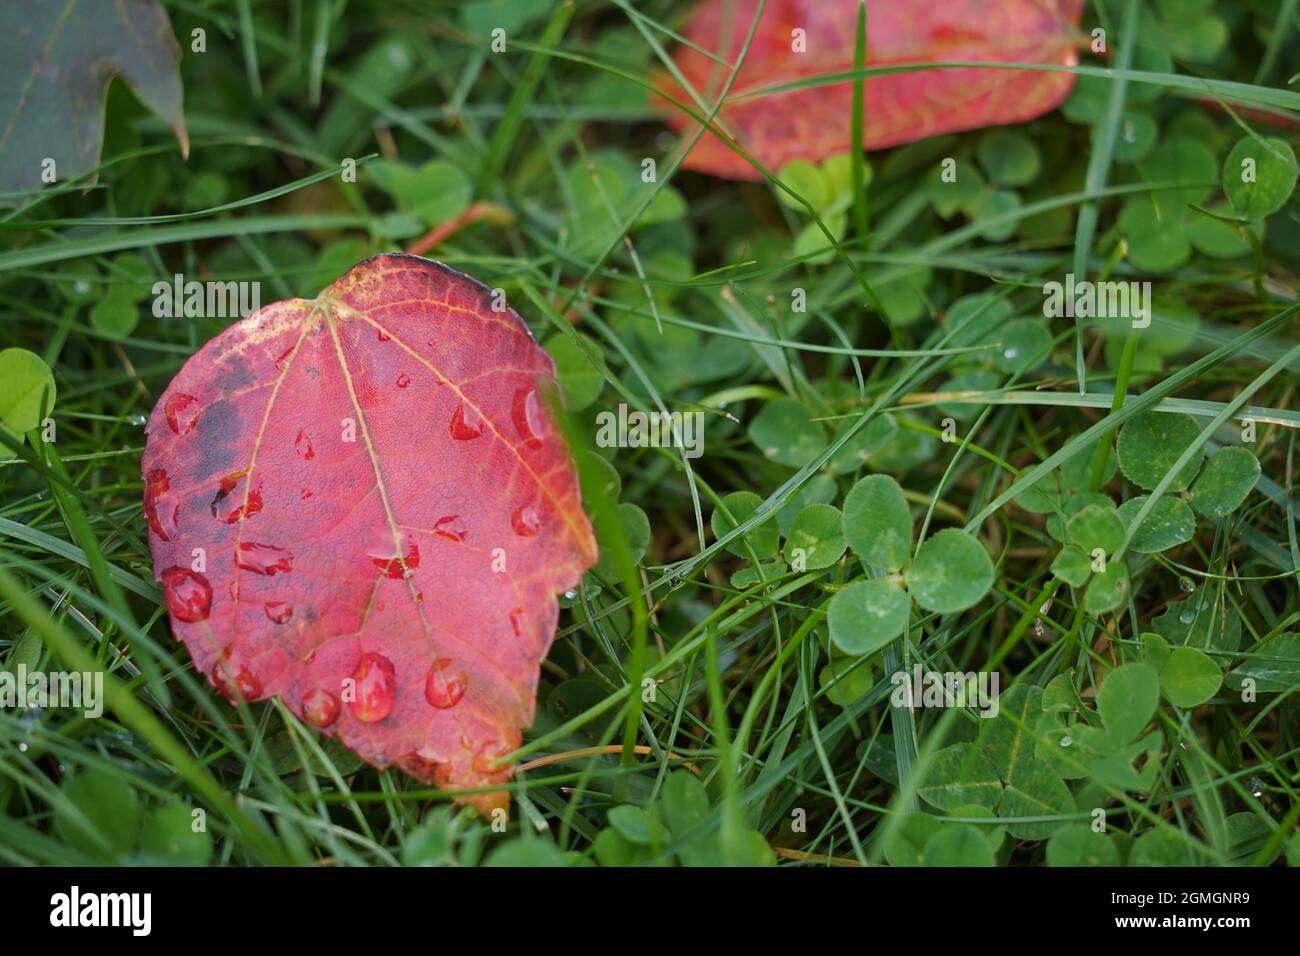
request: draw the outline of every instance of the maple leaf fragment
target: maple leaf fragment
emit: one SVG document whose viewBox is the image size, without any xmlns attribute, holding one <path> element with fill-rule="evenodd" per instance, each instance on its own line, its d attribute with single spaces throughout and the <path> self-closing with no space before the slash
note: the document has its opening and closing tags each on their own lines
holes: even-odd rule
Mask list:
<svg viewBox="0 0 1300 956">
<path fill-rule="evenodd" d="M 533 717 L 540 664 L 552 642 L 558 618 L 556 594 L 574 586 L 596 558 L 596 545 L 581 503 L 575 471 L 544 398 L 555 368 L 514 310 L 494 311 L 492 290 L 438 263 L 408 255 L 380 255 L 358 264 L 314 300 L 291 299 L 264 307 L 208 342 L 180 370 L 151 413 L 142 467 L 150 546 L 174 632 L 203 674 L 229 698 L 256 701 L 277 695 L 304 721 L 341 740 L 376 768 L 395 765 L 423 782 L 453 791 L 501 785 L 510 774 L 494 762 L 518 746 Z M 507 791 L 457 795 L 484 813 L 509 804 Z"/>
<path fill-rule="evenodd" d="M 182 112 L 181 52 L 165 9 L 155 0 L 71 0 L 61 3 L 0 3 L 0 60 L 9 76 L 0 91 L 0 192 L 36 189 L 44 184 L 45 163 L 54 160 L 53 171 L 61 181 L 74 178 L 98 165 L 103 138 L 105 101 L 109 84 L 116 76 L 127 83 L 140 101 L 168 124 L 179 142 L 183 156 L 188 156 L 188 136 Z"/>
<path fill-rule="evenodd" d="M 811 77 L 853 70 L 858 0 L 768 0 L 735 83 L 715 121 L 774 175 L 790 159 L 820 160 L 851 150 L 852 80 L 745 99 L 747 93 Z M 866 63 L 868 67 L 954 61 L 1074 65 L 1083 0 L 872 0 L 868 4 Z M 1068 96 L 1074 81 L 1071 73 L 970 67 L 912 71 L 868 77 L 865 83 L 864 145 L 869 149 L 883 148 L 944 133 L 1026 121 L 1053 109 Z M 739 58 L 759 0 L 707 0 L 696 8 L 684 31 L 685 39 L 732 64 Z M 717 136 L 707 130 L 683 162 L 684 167 L 726 178 L 760 180 L 761 174 Z M 710 105 L 722 90 L 730 68 L 683 44 L 674 55 L 676 66 Z M 667 111 L 667 123 L 679 132 L 696 128 L 696 122 L 659 96 L 653 98 Z M 664 76 L 658 88 L 698 111 L 696 101 L 677 83 Z M 798 52 L 796 30 L 800 30 L 804 52 Z"/>
</svg>

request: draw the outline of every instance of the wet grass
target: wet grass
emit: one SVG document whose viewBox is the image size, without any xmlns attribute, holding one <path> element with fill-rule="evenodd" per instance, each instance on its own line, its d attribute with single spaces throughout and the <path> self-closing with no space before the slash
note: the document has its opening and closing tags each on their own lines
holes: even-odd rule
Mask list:
<svg viewBox="0 0 1300 956">
<path fill-rule="evenodd" d="M 606 864 L 883 862 L 916 809 L 983 832 L 999 865 L 1044 865 L 1052 833 L 1105 819 L 1118 860 L 1264 864 L 1296 855 L 1299 653 L 1279 641 L 1300 619 L 1296 446 L 1298 208 L 1294 196 L 1236 256 L 1193 255 L 1153 274 L 1136 265 L 1118 213 L 1133 198 L 1180 196 L 1190 183 L 1179 168 L 1121 152 L 1134 109 L 1153 120 L 1160 143 L 1204 136 L 1218 167 L 1241 135 L 1294 137 L 1294 3 L 1274 21 L 1218 3 L 1230 45 L 1211 61 L 1170 60 L 1162 71 L 1125 42 L 1135 22 L 1089 12 L 1116 40 L 1107 61 L 1086 58 L 1078 71 L 1100 89 L 1099 111 L 1086 120 L 1056 111 L 1022 129 L 1043 160 L 1013 207 L 945 218 L 935 210 L 933 170 L 945 155 L 977 163 L 978 131 L 871 155 L 840 226 L 778 169 L 742 185 L 680 170 L 689 135 L 667 134 L 645 105 L 652 72 L 667 69 L 684 4 L 545 3 L 510 32 L 509 54 L 493 55 L 460 4 L 301 3 L 168 3 L 178 37 L 206 24 L 211 52 L 183 59 L 192 152 L 185 162 L 159 122 L 115 85 L 97 183 L 24 195 L 0 215 L 0 344 L 41 354 L 57 381 L 57 440 L 16 443 L 0 466 L 0 660 L 6 668 L 105 670 L 107 713 L 93 720 L 66 709 L 0 710 L 0 860 L 17 865 L 150 861 L 372 865 L 555 859 L 552 849 Z M 668 448 L 594 449 L 617 472 L 619 512 L 601 525 L 610 562 L 566 601 L 503 831 L 396 771 L 374 772 L 274 702 L 230 708 L 171 636 L 148 555 L 139 466 L 145 416 L 180 364 L 227 321 L 155 319 L 145 301 L 129 334 L 107 330 L 91 314 L 124 276 L 121 255 L 139 256 L 153 275 L 262 282 L 263 301 L 315 292 L 360 257 L 414 245 L 429 226 L 372 178 L 373 163 L 443 160 L 457 172 L 430 189 L 468 183 L 488 214 L 427 253 L 506 292 L 548 348 L 562 341 L 596 364 L 562 367 L 565 385 L 600 374 L 599 394 L 570 416 L 575 444 L 591 445 L 600 410 L 703 411 L 703 457 Z M 1278 682 L 1248 701 L 1231 680 L 1195 707 L 1162 700 L 1149 725 L 1161 735 L 1142 788 L 1127 787 L 1081 758 L 1067 777 L 1071 804 L 1029 818 L 1043 835 L 1011 834 L 993 806 L 943 813 L 927 796 L 942 752 L 982 732 L 973 710 L 898 707 L 888 675 L 900 670 L 997 671 L 1004 696 L 1017 686 L 1080 700 L 1060 713 L 1095 726 L 1097 690 L 1121 665 L 1152 661 L 1148 633 L 1202 650 L 1225 674 L 1270 664 Z M 797 570 L 762 544 L 763 525 L 815 498 L 840 508 L 856 479 L 892 473 L 911 504 L 917 538 L 951 526 L 977 536 L 996 565 L 995 583 L 973 608 L 949 615 L 914 610 L 902 639 L 863 655 L 844 654 L 827 627 L 830 601 L 865 570 L 851 551 L 821 570 Z M 1106 494 L 1116 505 L 1148 493 L 1105 463 L 1118 433 L 1147 410 L 1192 416 L 1199 432 L 1187 458 L 1229 444 L 1254 451 L 1262 477 L 1243 504 L 1169 551 L 1127 554 L 1129 586 L 1120 605 L 1096 614 L 1050 570 L 1062 546 L 1048 526 L 1078 494 Z M 1153 281 L 1164 308 L 1141 333 L 1063 317 L 1044 321 L 1048 347 L 1032 367 L 994 364 L 1007 343 L 949 320 L 966 296 L 1015 318 L 1042 318 L 1043 283 L 1074 274 Z M 754 435 L 758 414 L 779 398 L 798 401 L 811 425 Z M 692 827 L 672 824 L 684 801 L 681 773 L 698 778 L 705 798 Z M 855 440 L 887 419 L 896 436 L 846 467 Z M 1025 509 L 1027 491 L 1074 474 L 1052 508 Z M 1051 747 L 1051 730 L 1041 721 L 1015 727 L 1024 746 Z M 695 90 L 678 108 L 706 120 L 718 91 Z M 1170 200 L 1180 215 L 1220 201 L 1218 175 L 1195 201 Z M 795 445 L 812 434 L 802 461 L 773 453 L 758 436 Z M 804 227 L 821 230 L 830 254 L 795 248 Z M 1189 599 L 1211 624 L 1202 638 L 1180 619 Z M 858 67 L 835 78 L 861 85 L 890 71 Z M 757 511 L 732 515 L 735 491 L 758 495 Z M 191 841 L 193 810 L 204 811 L 209 840 Z M 358 162 L 356 183 L 337 175 L 345 156 Z M 653 184 L 638 175 L 645 156 L 658 160 Z M 392 49 L 410 53 L 401 69 L 383 66 Z M 668 821 L 642 839 L 640 821 Z"/>
</svg>

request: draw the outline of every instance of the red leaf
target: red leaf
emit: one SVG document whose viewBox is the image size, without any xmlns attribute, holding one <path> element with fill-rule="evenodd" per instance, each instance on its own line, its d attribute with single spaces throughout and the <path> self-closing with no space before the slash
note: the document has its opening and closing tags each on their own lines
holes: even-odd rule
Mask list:
<svg viewBox="0 0 1300 956">
<path fill-rule="evenodd" d="M 795 158 L 817 161 L 851 150 L 852 81 L 746 99 L 743 94 L 809 77 L 853 70 L 858 0 L 768 0 L 744 63 L 717 120 L 736 141 L 773 173 Z M 947 61 L 1076 64 L 1075 43 L 1084 0 L 871 0 L 868 4 L 867 67 Z M 878 149 L 948 132 L 1025 121 L 1055 108 L 1071 92 L 1072 73 L 972 68 L 950 68 L 871 76 L 866 81 L 864 136 L 866 149 Z M 706 0 L 697 7 L 685 31 L 686 39 L 732 63 L 739 57 L 759 0 Z M 716 136 L 707 131 L 685 160 L 684 167 L 727 178 L 760 180 L 760 173 Z M 700 52 L 681 46 L 674 60 L 690 84 L 711 104 L 720 92 L 729 70 Z M 685 90 L 665 77 L 659 87 L 693 109 L 698 106 Z M 695 127 L 695 121 L 673 108 L 666 122 L 679 131 Z M 804 30 L 805 52 L 795 52 L 795 29 Z"/>
<path fill-rule="evenodd" d="M 539 669 L 559 618 L 555 594 L 574 586 L 597 552 L 570 460 L 542 395 L 554 379 L 554 366 L 514 311 L 492 311 L 492 292 L 471 278 L 420 257 L 384 254 L 357 265 L 315 300 L 288 300 L 267 306 L 214 338 L 186 363 L 152 411 L 142 466 L 152 556 L 175 633 L 187 646 L 197 667 L 227 696 L 258 700 L 277 695 L 308 723 L 339 738 L 377 768 L 395 764 L 421 781 L 452 790 L 502 784 L 510 773 L 492 762 L 517 747 L 533 716 Z M 463 796 L 484 813 L 509 803 L 506 791 Z"/>
</svg>

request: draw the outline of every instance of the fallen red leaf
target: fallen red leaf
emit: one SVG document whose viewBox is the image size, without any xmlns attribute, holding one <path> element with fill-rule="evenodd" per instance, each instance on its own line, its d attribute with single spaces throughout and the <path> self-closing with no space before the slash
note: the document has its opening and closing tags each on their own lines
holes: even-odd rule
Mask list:
<svg viewBox="0 0 1300 956">
<path fill-rule="evenodd" d="M 510 774 L 493 763 L 521 743 L 521 730 L 532 722 L 540 664 L 555 634 L 558 593 L 574 586 L 597 552 L 570 459 L 549 412 L 543 390 L 554 381 L 554 365 L 513 310 L 493 311 L 493 292 L 467 276 L 415 256 L 383 255 L 357 265 L 314 300 L 279 301 L 234 324 L 191 357 L 153 408 L 142 466 L 152 557 L 175 632 L 200 670 L 228 697 L 255 701 L 278 695 L 304 721 L 340 739 L 377 768 L 394 764 L 421 781 L 452 790 L 502 784 Z M 506 790 L 462 797 L 485 813 L 509 803 Z"/>
<path fill-rule="evenodd" d="M 853 70 L 858 0 L 768 0 L 745 61 L 717 118 L 724 130 L 774 174 L 790 159 L 817 161 L 851 149 L 852 81 L 744 99 L 745 94 L 809 77 Z M 869 0 L 866 65 L 870 66 L 958 61 L 1073 65 L 1083 0 Z M 1027 121 L 1056 107 L 1071 92 L 1072 73 L 972 68 L 948 68 L 872 76 L 866 80 L 864 138 L 866 149 L 882 148 L 948 132 Z M 686 39 L 732 63 L 739 57 L 759 0 L 706 0 L 697 7 L 684 32 Z M 707 130 L 683 163 L 685 167 L 727 178 L 759 180 L 761 175 L 722 140 Z M 674 59 L 687 81 L 711 104 L 722 89 L 729 69 L 683 44 Z M 666 122 L 679 131 L 695 127 L 695 121 L 656 96 L 671 111 Z M 665 77 L 659 87 L 693 109 L 699 107 L 683 88 Z M 795 29 L 803 30 L 804 52 L 795 52 Z"/>
</svg>

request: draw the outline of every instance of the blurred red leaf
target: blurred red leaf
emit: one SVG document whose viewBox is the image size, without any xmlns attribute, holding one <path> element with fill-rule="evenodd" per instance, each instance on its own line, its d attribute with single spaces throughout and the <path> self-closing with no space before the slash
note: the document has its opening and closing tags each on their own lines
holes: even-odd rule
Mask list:
<svg viewBox="0 0 1300 956">
<path fill-rule="evenodd" d="M 478 282 L 437 263 L 411 256 L 384 254 L 356 266 L 314 300 L 279 301 L 234 324 L 189 359 L 153 409 L 142 463 L 152 556 L 175 631 L 199 669 L 230 699 L 262 700 L 277 695 L 303 720 L 340 739 L 377 768 L 395 764 L 421 781 L 452 790 L 502 784 L 510 773 L 492 763 L 516 747 L 533 718 L 539 667 L 555 634 L 558 593 L 575 585 L 597 551 L 569 457 L 544 396 L 555 368 L 518 316 Z M 485 813 L 509 803 L 506 791 L 463 796 Z"/>
<path fill-rule="evenodd" d="M 790 159 L 817 161 L 851 149 L 852 81 L 745 99 L 745 94 L 810 77 L 853 70 L 858 0 L 768 0 L 742 68 L 717 118 L 724 130 L 774 174 Z M 866 62 L 868 67 L 954 61 L 1073 65 L 1083 0 L 869 0 Z M 1027 121 L 1056 107 L 1071 91 L 1074 75 L 1063 72 L 971 68 L 914 71 L 868 77 L 866 84 L 864 138 L 867 149 L 882 148 L 948 132 Z M 694 12 L 684 32 L 686 39 L 732 63 L 739 57 L 759 0 L 705 0 Z M 684 167 L 727 178 L 759 180 L 761 175 L 717 136 L 707 131 L 685 160 Z M 693 88 L 711 104 L 722 89 L 730 69 L 688 46 L 679 46 L 674 61 Z M 694 127 L 696 122 L 657 96 L 670 112 L 666 122 L 679 131 Z M 698 106 L 683 88 L 665 76 L 659 88 L 691 107 Z M 796 30 L 803 30 L 804 52 L 796 52 Z"/>
</svg>

